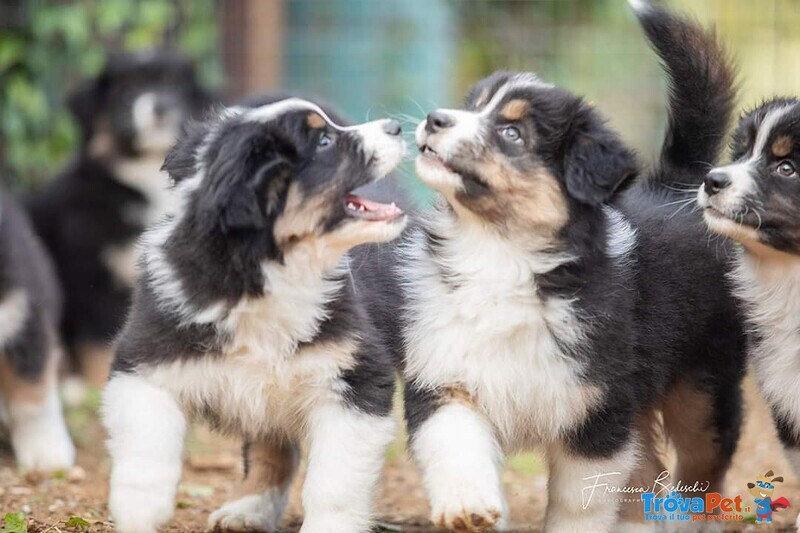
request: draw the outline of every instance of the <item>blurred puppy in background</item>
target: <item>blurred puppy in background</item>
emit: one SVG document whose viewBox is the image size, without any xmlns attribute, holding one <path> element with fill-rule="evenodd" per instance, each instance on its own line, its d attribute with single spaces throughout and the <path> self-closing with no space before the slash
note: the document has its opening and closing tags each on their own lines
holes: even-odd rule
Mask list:
<svg viewBox="0 0 800 533">
<path fill-rule="evenodd" d="M 780 438 L 796 474 L 800 475 L 800 329 L 800 100 L 793 98 L 776 98 L 745 114 L 741 119 L 732 141 L 732 164 L 712 169 L 698 193 L 698 200 L 709 228 L 714 232 L 738 240 L 742 245 L 734 278 L 740 295 L 747 304 L 749 319 L 753 327 L 752 359 L 758 384 L 771 408 Z"/>
<path fill-rule="evenodd" d="M 61 307 L 61 297 L 52 265 L 40 241 L 36 238 L 24 211 L 5 194 L 0 192 L 0 419 L 10 432 L 11 442 L 19 467 L 23 469 L 54 470 L 66 468 L 73 464 L 75 452 L 65 426 L 57 390 L 57 369 L 61 352 L 57 328 Z"/>
<path fill-rule="evenodd" d="M 76 158 L 66 171 L 57 177 L 28 202 L 35 227 L 53 256 L 65 295 L 65 312 L 62 327 L 65 342 L 91 384 L 100 385 L 106 380 L 111 354 L 108 344 L 123 322 L 135 276 L 136 251 L 135 242 L 142 231 L 174 206 L 167 176 L 160 171 L 164 158 L 187 118 L 202 111 L 211 101 L 210 95 L 197 83 L 192 62 L 166 51 L 112 54 L 101 73 L 74 93 L 67 102 L 81 129 L 82 141 Z"/>
</svg>

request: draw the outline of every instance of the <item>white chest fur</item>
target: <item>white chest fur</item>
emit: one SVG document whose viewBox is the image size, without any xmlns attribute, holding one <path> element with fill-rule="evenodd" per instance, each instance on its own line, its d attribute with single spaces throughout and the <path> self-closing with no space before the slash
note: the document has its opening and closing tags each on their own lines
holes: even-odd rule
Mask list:
<svg viewBox="0 0 800 533">
<path fill-rule="evenodd" d="M 312 340 L 320 322 L 327 317 L 326 305 L 341 289 L 343 281 L 324 276 L 329 267 L 316 261 L 313 249 L 299 250 L 286 256 L 284 265 L 269 263 L 263 267 L 268 293 L 265 297 L 245 299 L 227 311 L 217 327 L 231 339 L 219 354 L 158 367 L 146 374 L 152 382 L 169 391 L 188 412 L 211 412 L 224 429 L 249 434 L 264 434 L 278 431 L 292 435 L 299 435 L 310 407 L 318 402 L 333 399 L 343 388 L 339 379 L 341 371 L 352 366 L 356 344 L 354 340 L 319 343 L 298 348 L 299 343 Z"/>
<path fill-rule="evenodd" d="M 734 274 L 738 294 L 747 303 L 748 319 L 756 327 L 760 342 L 755 344 L 752 359 L 761 389 L 770 404 L 780 409 L 795 422 L 795 429 L 800 431 L 800 260 L 790 256 L 763 258 L 745 253 L 740 258 Z"/>
<path fill-rule="evenodd" d="M 408 250 L 410 259 L 405 274 L 411 323 L 406 332 L 407 352 L 406 375 L 424 386 L 453 386 L 465 388 L 495 426 L 506 448 L 514 448 L 551 441 L 579 423 L 599 396 L 598 391 L 580 382 L 581 365 L 562 352 L 561 346 L 580 341 L 581 334 L 569 300 L 557 298 L 540 299 L 535 290 L 535 274 L 548 271 L 569 258 L 532 254 L 521 251 L 511 243 L 483 233 L 450 226 L 440 229 L 439 234 L 448 235 L 442 257 L 431 258 L 425 251 L 422 233 L 416 235 Z M 453 284 L 442 278 L 436 260 L 449 272 L 458 273 Z"/>
</svg>

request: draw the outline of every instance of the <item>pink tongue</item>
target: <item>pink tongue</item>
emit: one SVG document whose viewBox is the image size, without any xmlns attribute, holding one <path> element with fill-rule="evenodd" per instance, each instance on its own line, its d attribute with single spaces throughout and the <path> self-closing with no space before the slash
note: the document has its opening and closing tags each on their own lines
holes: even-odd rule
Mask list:
<svg viewBox="0 0 800 533">
<path fill-rule="evenodd" d="M 394 205 L 381 203 L 370 201 L 354 195 L 349 195 L 346 201 L 349 203 L 353 203 L 357 206 L 364 206 L 367 211 L 357 211 L 358 215 L 371 220 L 391 220 L 403 214 L 403 211 L 398 207 Z"/>
</svg>

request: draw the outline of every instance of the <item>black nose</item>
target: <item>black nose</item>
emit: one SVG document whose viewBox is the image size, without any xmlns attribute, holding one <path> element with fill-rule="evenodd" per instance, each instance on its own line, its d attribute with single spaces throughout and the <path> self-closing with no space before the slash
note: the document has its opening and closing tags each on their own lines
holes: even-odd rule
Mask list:
<svg viewBox="0 0 800 533">
<path fill-rule="evenodd" d="M 392 120 L 387 120 L 383 125 L 383 131 L 389 135 L 394 136 L 399 135 L 402 131 L 401 125 L 398 121 Z"/>
<path fill-rule="evenodd" d="M 709 196 L 714 195 L 731 185 L 730 177 L 726 172 L 718 170 L 713 170 L 705 177 L 704 184 L 705 191 Z"/>
<path fill-rule="evenodd" d="M 153 105 L 153 112 L 154 116 L 158 118 L 162 118 L 166 114 L 168 109 L 168 105 L 164 102 L 158 99 Z"/>
<path fill-rule="evenodd" d="M 428 133 L 433 133 L 453 126 L 453 119 L 445 113 L 440 111 L 436 111 L 428 114 L 425 128 Z"/>
</svg>

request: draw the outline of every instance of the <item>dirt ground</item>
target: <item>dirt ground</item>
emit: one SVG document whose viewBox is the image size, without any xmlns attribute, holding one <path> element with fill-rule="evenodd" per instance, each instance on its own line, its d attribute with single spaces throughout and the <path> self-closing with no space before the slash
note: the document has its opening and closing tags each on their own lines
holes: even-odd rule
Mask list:
<svg viewBox="0 0 800 533">
<path fill-rule="evenodd" d="M 78 466 L 71 471 L 50 476 L 17 473 L 6 440 L 0 448 L 0 518 L 7 513 L 26 512 L 29 530 L 33 533 L 80 531 L 64 523 L 75 515 L 91 523 L 90 532 L 113 531 L 106 504 L 109 462 L 104 449 L 104 434 L 95 417 L 97 397 L 92 394 L 84 405 L 68 409 L 68 422 L 78 449 Z M 208 515 L 228 498 L 241 474 L 238 443 L 218 437 L 202 427 L 194 427 L 187 443 L 186 462 L 173 520 L 164 530 L 170 532 L 203 532 Z M 788 531 L 800 504 L 800 481 L 794 476 L 782 454 L 766 408 L 760 400 L 752 383 L 748 381 L 746 429 L 723 495 L 731 498 L 739 494 L 749 503 L 745 484 L 770 468 L 786 478 L 786 483 L 778 486 L 774 497 L 784 496 L 797 506 L 777 513 L 777 522 L 771 526 L 758 526 L 747 523 L 726 523 L 726 531 Z M 399 439 L 389 452 L 376 508 L 380 530 L 412 532 L 436 531 L 427 525 L 428 508 L 417 472 L 407 455 L 403 437 Z M 542 525 L 546 503 L 546 471 L 540 458 L 533 453 L 510 458 L 504 476 L 505 488 L 510 502 L 512 531 L 537 531 Z M 287 531 L 296 531 L 301 515 L 299 503 L 301 475 L 295 484 L 287 517 Z"/>
</svg>

